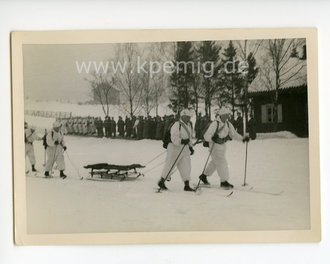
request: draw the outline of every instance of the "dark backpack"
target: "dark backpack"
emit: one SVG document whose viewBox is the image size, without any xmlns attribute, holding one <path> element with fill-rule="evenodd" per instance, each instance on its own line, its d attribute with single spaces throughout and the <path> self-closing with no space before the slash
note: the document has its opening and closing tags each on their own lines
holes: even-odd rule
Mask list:
<svg viewBox="0 0 330 264">
<path fill-rule="evenodd" d="M 43 145 L 46 150 L 48 146 L 47 141 L 47 134 L 48 134 L 46 130 L 45 133 L 43 137 L 42 136 L 43 144 Z M 54 134 L 54 133 L 52 130 L 52 139 Z"/>
<path fill-rule="evenodd" d="M 43 143 L 43 145 L 46 150 L 48 146 L 47 143 L 47 134 L 46 134 L 42 137 Z"/>
<path fill-rule="evenodd" d="M 212 123 L 212 121 L 209 121 L 209 122 L 205 128 L 204 128 L 202 132 L 202 136 L 203 146 L 205 147 L 209 147 L 209 142 L 205 141 L 204 136 L 204 135 L 208 129 L 209 127 Z M 217 128 L 215 132 L 215 134 L 218 133 L 219 125 L 219 121 L 217 121 Z"/>
<path fill-rule="evenodd" d="M 170 123 L 164 134 L 162 141 L 163 143 L 163 148 L 167 149 L 168 145 L 168 144 L 172 142 L 171 139 L 171 129 L 174 124 L 177 121 L 172 121 L 174 122 Z M 181 129 L 181 125 L 180 123 L 179 129 Z"/>
<path fill-rule="evenodd" d="M 205 147 L 209 147 L 209 142 L 205 141 L 204 139 L 204 135 L 212 122 L 210 122 L 204 130 L 202 136 L 203 134 L 203 146 Z M 214 135 L 220 132 L 224 127 L 223 125 L 219 131 L 219 121 L 217 121 L 217 128 L 214 134 Z M 228 141 L 228 140 L 232 140 L 228 134 L 227 137 L 226 137 L 220 140 L 224 141 L 221 143 L 224 143 Z M 226 122 L 228 126 L 228 121 L 226 121 Z"/>
</svg>

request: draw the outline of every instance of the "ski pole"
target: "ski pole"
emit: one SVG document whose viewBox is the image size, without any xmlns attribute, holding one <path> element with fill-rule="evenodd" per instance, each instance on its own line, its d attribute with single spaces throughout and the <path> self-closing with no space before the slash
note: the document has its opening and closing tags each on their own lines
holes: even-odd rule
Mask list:
<svg viewBox="0 0 330 264">
<path fill-rule="evenodd" d="M 164 179 L 164 181 L 166 181 L 175 165 L 176 165 L 176 163 L 180 156 L 186 145 L 183 145 L 183 146 L 175 160 L 166 176 Z M 162 191 L 161 190 L 160 186 L 158 189 L 158 192 Z"/>
<path fill-rule="evenodd" d="M 246 177 L 247 173 L 246 175 L 247 169 L 247 161 L 248 147 L 248 141 L 246 141 L 246 148 L 245 159 L 245 163 L 244 178 L 244 182 L 242 186 L 247 186 L 246 179 Z"/>
<path fill-rule="evenodd" d="M 186 145 L 183 145 L 183 146 L 177 157 L 171 167 L 164 180 L 166 181 L 175 165 L 176 165 L 176 163 L 184 149 Z"/>
<path fill-rule="evenodd" d="M 55 145 L 54 155 L 52 164 L 51 168 L 51 172 L 49 173 L 53 174 L 53 168 L 58 155 L 56 152 L 57 152 L 57 145 Z"/>
<path fill-rule="evenodd" d="M 47 166 L 46 165 L 46 150 L 47 146 L 44 142 L 43 146 L 44 144 L 44 160 L 43 167 Z M 45 129 L 45 133 L 43 138 L 47 136 L 47 129 Z"/>
<path fill-rule="evenodd" d="M 75 165 L 69 156 L 68 152 L 66 150 L 65 152 L 67 157 L 69 161 L 72 166 L 73 168 L 74 166 L 74 170 L 75 169 L 77 173 L 79 178 L 80 178 L 81 181 L 83 178 L 84 177 L 80 176 L 79 169 Z"/>
<path fill-rule="evenodd" d="M 212 152 L 214 147 L 215 143 L 213 143 L 209 153 L 203 169 L 202 174 L 204 174 L 205 170 L 207 165 Z M 196 190 L 198 189 L 201 181 L 201 179 L 199 179 L 198 183 L 195 189 Z"/>
<path fill-rule="evenodd" d="M 43 167 L 45 167 L 46 163 L 46 148 L 44 148 L 44 160 Z"/>
</svg>

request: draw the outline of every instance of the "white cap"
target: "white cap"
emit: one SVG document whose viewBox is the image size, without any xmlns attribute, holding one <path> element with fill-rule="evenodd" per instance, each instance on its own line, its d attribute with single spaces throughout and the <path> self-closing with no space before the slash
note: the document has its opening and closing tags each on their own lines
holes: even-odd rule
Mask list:
<svg viewBox="0 0 330 264">
<path fill-rule="evenodd" d="M 221 109 L 216 110 L 216 115 L 222 116 L 221 115 L 231 114 L 231 112 L 228 108 L 224 107 L 221 107 Z"/>
<path fill-rule="evenodd" d="M 62 126 L 62 125 L 59 121 L 55 121 L 53 124 L 53 128 L 58 128 Z"/>
<path fill-rule="evenodd" d="M 192 114 L 190 110 L 188 109 L 183 109 L 180 114 L 180 116 L 187 116 L 192 117 Z"/>
</svg>

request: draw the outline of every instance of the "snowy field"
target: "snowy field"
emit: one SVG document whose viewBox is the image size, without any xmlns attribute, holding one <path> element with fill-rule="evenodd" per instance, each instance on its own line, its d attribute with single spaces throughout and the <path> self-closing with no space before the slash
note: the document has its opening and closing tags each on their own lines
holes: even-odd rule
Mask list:
<svg viewBox="0 0 330 264">
<path fill-rule="evenodd" d="M 151 163 L 143 170 L 146 174 L 134 181 L 114 182 L 87 181 L 88 171 L 82 167 L 87 164 L 102 162 L 117 164 L 146 163 L 164 150 L 160 141 L 147 140 L 135 141 L 131 140 L 107 139 L 67 136 L 66 140 L 68 149 L 65 157 L 67 180 L 59 179 L 57 170 L 53 179 L 26 177 L 27 199 L 28 234 L 59 233 L 161 231 L 198 231 L 231 230 L 293 230 L 310 229 L 309 194 L 308 139 L 296 138 L 280 138 L 255 140 L 249 143 L 248 154 L 247 182 L 257 190 L 268 191 L 284 191 L 281 195 L 276 196 L 267 194 L 239 191 L 234 191 L 233 195 L 227 198 L 222 196 L 226 191 L 219 189 L 219 177 L 215 174 L 209 178 L 213 188 L 205 188 L 198 194 L 183 191 L 183 184 L 178 172 L 174 173 L 171 181 L 167 183 L 169 192 L 155 193 L 155 189 L 162 170 L 162 165 L 148 172 L 147 171 L 164 161 L 165 155 Z M 227 158 L 230 168 L 230 181 L 236 186 L 242 186 L 244 173 L 245 145 L 240 142 L 227 142 Z M 196 184 L 204 166 L 208 153 L 206 148 L 198 144 L 192 157 L 192 184 Z M 41 141 L 34 143 L 37 160 L 37 169 L 43 172 L 43 150 Z M 82 175 L 85 179 L 79 180 Z"/>
<path fill-rule="evenodd" d="M 73 103 L 69 103 L 50 101 L 42 101 L 24 100 L 24 108 L 27 110 L 55 111 L 54 112 L 60 111 L 67 112 L 71 112 L 73 116 L 80 116 L 84 117 L 91 116 L 96 117 L 100 116 L 104 120 L 104 113 L 101 105 L 80 104 Z M 126 116 L 129 112 L 129 105 L 109 105 L 109 115 L 117 120 L 119 116 Z M 158 113 L 160 116 L 172 114 L 174 113 L 167 107 L 168 103 L 164 103 L 158 106 Z M 135 113 L 135 115 L 145 115 L 144 111 L 141 110 Z M 152 116 L 156 115 L 155 109 L 152 109 L 150 113 Z"/>
</svg>

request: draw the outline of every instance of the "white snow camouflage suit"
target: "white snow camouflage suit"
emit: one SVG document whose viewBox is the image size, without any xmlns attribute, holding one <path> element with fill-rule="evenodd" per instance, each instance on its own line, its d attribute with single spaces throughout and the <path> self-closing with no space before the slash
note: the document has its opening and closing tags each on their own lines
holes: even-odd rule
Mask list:
<svg viewBox="0 0 330 264">
<path fill-rule="evenodd" d="M 175 122 L 172 126 L 170 131 L 171 137 L 171 143 L 168 144 L 167 150 L 167 154 L 165 164 L 162 173 L 161 177 L 165 179 L 169 172 L 169 171 L 173 165 L 170 176 L 174 171 L 176 166 L 180 173 L 181 177 L 183 181 L 189 181 L 190 179 L 191 167 L 191 163 L 189 146 L 192 146 L 192 128 L 190 124 L 186 124 L 181 120 Z M 182 139 L 190 139 L 190 144 L 185 146 L 180 143 Z M 184 146 L 184 148 L 180 156 L 177 160 L 176 164 L 173 166 L 175 161 L 183 147 Z"/>
<path fill-rule="evenodd" d="M 210 176 L 217 170 L 218 175 L 220 178 L 221 182 L 228 181 L 229 177 L 229 171 L 227 162 L 226 157 L 226 143 L 219 144 L 214 142 L 212 139 L 217 130 L 218 138 L 223 139 L 228 136 L 232 139 L 239 140 L 243 139 L 241 135 L 237 133 L 232 124 L 227 120 L 224 124 L 218 116 L 215 121 L 213 121 L 205 133 L 204 136 L 205 141 L 209 142 L 209 151 L 212 150 L 211 155 L 212 160 L 210 161 L 205 170 L 204 173 L 206 176 Z M 219 127 L 217 123 L 217 122 L 219 122 Z"/>
<path fill-rule="evenodd" d="M 39 138 L 35 132 L 35 131 L 30 128 L 26 128 L 24 132 L 25 134 L 25 156 L 28 156 L 29 160 L 31 165 L 35 165 L 36 161 L 35 156 L 33 143 L 35 139 L 36 140 L 39 139 Z"/>
<path fill-rule="evenodd" d="M 65 169 L 64 155 L 64 151 L 63 147 L 67 146 L 65 144 L 64 137 L 61 131 L 57 132 L 55 130 L 51 130 L 47 135 L 46 139 L 47 143 L 47 150 L 46 148 L 47 156 L 47 160 L 45 168 L 45 171 L 51 171 L 55 163 L 57 164 L 57 169 L 60 171 Z M 57 146 L 54 141 L 58 141 L 59 143 Z"/>
</svg>

